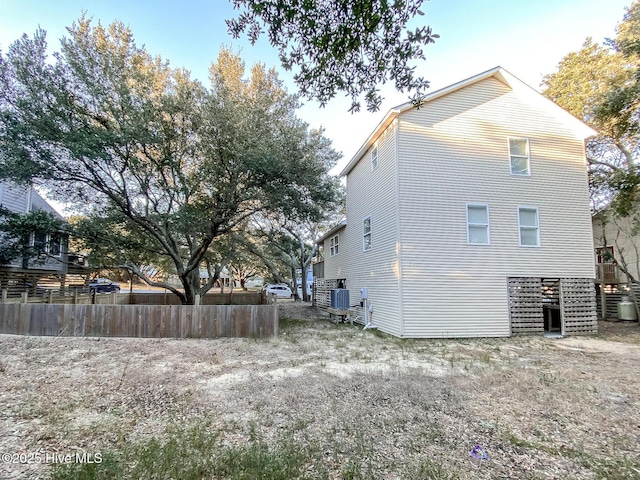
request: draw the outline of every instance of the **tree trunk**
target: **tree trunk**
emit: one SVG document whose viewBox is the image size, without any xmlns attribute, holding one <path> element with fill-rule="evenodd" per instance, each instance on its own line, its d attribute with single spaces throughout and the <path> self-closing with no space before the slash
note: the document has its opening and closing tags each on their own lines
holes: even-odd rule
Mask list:
<svg viewBox="0 0 640 480">
<path fill-rule="evenodd" d="M 199 270 L 195 269 L 194 270 L 180 277 L 184 288 L 184 295 L 178 295 L 183 305 L 195 305 L 195 298 L 200 292 L 200 277 Z"/>
<path fill-rule="evenodd" d="M 299 301 L 301 299 L 300 298 L 297 292 L 297 283 L 296 270 L 295 266 L 291 266 L 292 289 L 292 294 L 295 301 Z"/>
</svg>

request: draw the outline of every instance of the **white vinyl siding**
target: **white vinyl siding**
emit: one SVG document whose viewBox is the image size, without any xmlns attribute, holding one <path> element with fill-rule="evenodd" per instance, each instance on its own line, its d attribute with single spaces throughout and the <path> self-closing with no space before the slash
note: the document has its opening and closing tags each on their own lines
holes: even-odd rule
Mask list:
<svg viewBox="0 0 640 480">
<path fill-rule="evenodd" d="M 528 139 L 522 138 L 509 138 L 510 171 L 512 175 L 522 175 L 526 176 L 530 175 L 530 166 L 529 143 Z"/>
<path fill-rule="evenodd" d="M 360 301 L 360 288 L 368 288 L 368 301 L 374 308 L 373 316 L 374 324 L 381 330 L 394 335 L 401 335 L 401 323 L 398 256 L 397 252 L 398 224 L 396 186 L 396 123 L 392 122 L 377 139 L 375 143 L 378 161 L 375 175 L 371 175 L 371 148 L 364 152 L 360 160 L 348 174 L 346 212 L 348 223 L 344 231 L 340 233 L 340 256 L 325 258 L 325 278 L 346 278 L 346 286 L 350 293 L 350 300 L 353 305 Z M 364 252 L 364 220 L 371 216 L 371 250 Z M 329 272 L 327 268 L 327 264 L 331 264 Z"/>
<path fill-rule="evenodd" d="M 29 210 L 29 198 L 30 188 L 3 182 L 0 186 L 2 193 L 1 204 L 10 211 L 18 213 L 27 213 Z"/>
<path fill-rule="evenodd" d="M 363 251 L 368 251 L 372 249 L 372 229 L 371 216 L 367 216 L 363 221 Z"/>
<path fill-rule="evenodd" d="M 345 240 L 347 237 L 347 230 L 348 226 L 344 226 L 335 236 L 339 236 L 339 252 L 342 254 L 331 255 L 332 247 L 331 240 L 334 236 L 324 239 L 324 249 L 325 253 L 324 260 L 324 279 L 336 279 L 345 277 L 345 264 L 348 259 L 344 252 Z"/>
<path fill-rule="evenodd" d="M 339 251 L 339 234 L 332 237 L 331 236 L 330 243 L 330 256 L 333 256 L 338 255 Z"/>
<path fill-rule="evenodd" d="M 535 247 L 540 246 L 539 217 L 538 209 L 535 207 L 518 207 L 518 222 L 519 230 L 520 246 Z"/>
<path fill-rule="evenodd" d="M 485 204 L 467 204 L 467 241 L 469 244 L 482 245 L 488 245 L 490 241 L 489 207 Z"/>
<path fill-rule="evenodd" d="M 400 237 L 397 244 L 402 246 L 402 278 L 401 282 L 403 337 L 506 336 L 510 333 L 506 278 L 513 276 L 568 277 L 594 278 L 593 245 L 584 144 L 538 93 L 527 88 L 513 89 L 494 78 L 489 78 L 427 103 L 422 108 L 401 113 L 398 119 L 398 190 Z M 460 199 L 480 199 L 490 207 L 490 248 L 469 248 L 466 212 L 460 205 Z M 520 248 L 518 206 L 534 205 L 543 213 L 538 248 Z M 531 154 L 529 160 L 531 176 L 511 175 L 506 166 L 506 138 L 527 138 Z M 376 251 L 383 246 L 376 230 Z"/>
</svg>

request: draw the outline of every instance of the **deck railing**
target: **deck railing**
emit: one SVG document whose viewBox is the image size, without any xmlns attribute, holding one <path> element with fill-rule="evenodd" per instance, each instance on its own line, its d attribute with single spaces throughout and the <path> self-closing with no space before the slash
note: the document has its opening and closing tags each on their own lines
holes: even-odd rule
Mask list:
<svg viewBox="0 0 640 480">
<path fill-rule="evenodd" d="M 615 263 L 600 263 L 596 265 L 596 281 L 603 283 L 615 283 L 626 282 L 626 277 Z"/>
</svg>

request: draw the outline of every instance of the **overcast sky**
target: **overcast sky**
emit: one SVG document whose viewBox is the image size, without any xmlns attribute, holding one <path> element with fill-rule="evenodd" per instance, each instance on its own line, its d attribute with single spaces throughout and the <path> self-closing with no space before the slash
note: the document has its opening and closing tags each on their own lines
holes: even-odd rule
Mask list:
<svg viewBox="0 0 640 480">
<path fill-rule="evenodd" d="M 499 65 L 538 90 L 543 75 L 553 72 L 563 56 L 579 48 L 589 35 L 598 43 L 615 35 L 615 27 L 622 19 L 629 0 L 432 0 L 423 4 L 424 15 L 413 20 L 415 25 L 428 24 L 441 38 L 427 48 L 427 59 L 417 66 L 418 73 L 431 81 L 433 91 Z M 138 44 L 144 44 L 151 54 L 163 56 L 175 67 L 185 67 L 206 84 L 209 66 L 222 45 L 231 45 L 240 51 L 248 65 L 259 61 L 278 68 L 291 93 L 295 92 L 291 74 L 283 71 L 278 62 L 276 51 L 263 39 L 254 47 L 245 39 L 233 40 L 228 33 L 224 20 L 235 15 L 231 3 L 224 0 L 153 0 L 0 0 L 0 48 L 4 53 L 10 44 L 24 33 L 32 35 L 38 26 L 47 31 L 49 44 L 52 50 L 58 50 L 60 38 L 67 33 L 65 29 L 84 12 L 105 25 L 119 19 L 131 28 Z M 348 114 L 350 100 L 338 97 L 322 110 L 315 102 L 307 102 L 298 114 L 313 126 L 324 126 L 336 149 L 344 154 L 337 171 L 347 163 L 389 109 L 406 101 L 407 97 L 394 91 L 392 85 L 383 89 L 385 100 L 379 113 Z"/>
</svg>

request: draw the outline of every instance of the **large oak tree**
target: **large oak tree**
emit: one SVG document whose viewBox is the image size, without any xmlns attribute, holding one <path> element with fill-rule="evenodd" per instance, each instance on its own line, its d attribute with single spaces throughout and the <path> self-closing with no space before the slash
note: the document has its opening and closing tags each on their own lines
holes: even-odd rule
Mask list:
<svg viewBox="0 0 640 480">
<path fill-rule="evenodd" d="M 317 135 L 294 115 L 298 100 L 286 92 L 274 71 L 256 64 L 247 78 L 242 60 L 224 48 L 211 68 L 209 87 L 190 78 L 187 71 L 171 68 L 168 62 L 137 46 L 129 29 L 117 22 L 105 28 L 82 18 L 68 29 L 69 37 L 62 39 L 61 50 L 48 59 L 44 31 L 18 40 L 0 59 L 0 176 L 17 181 L 44 180 L 53 198 L 70 203 L 87 218 L 82 229 L 95 246 L 110 252 L 113 259 L 153 284 L 171 289 L 187 304 L 212 287 L 215 275 L 201 286 L 200 268 L 216 272 L 211 246 L 257 212 L 282 214 L 292 218 L 310 218 L 334 200 L 336 181 L 327 174 L 328 160 L 335 158 L 329 143 L 315 141 Z M 184 289 L 147 279 L 138 267 L 143 262 L 164 261 L 174 269 Z"/>
</svg>

